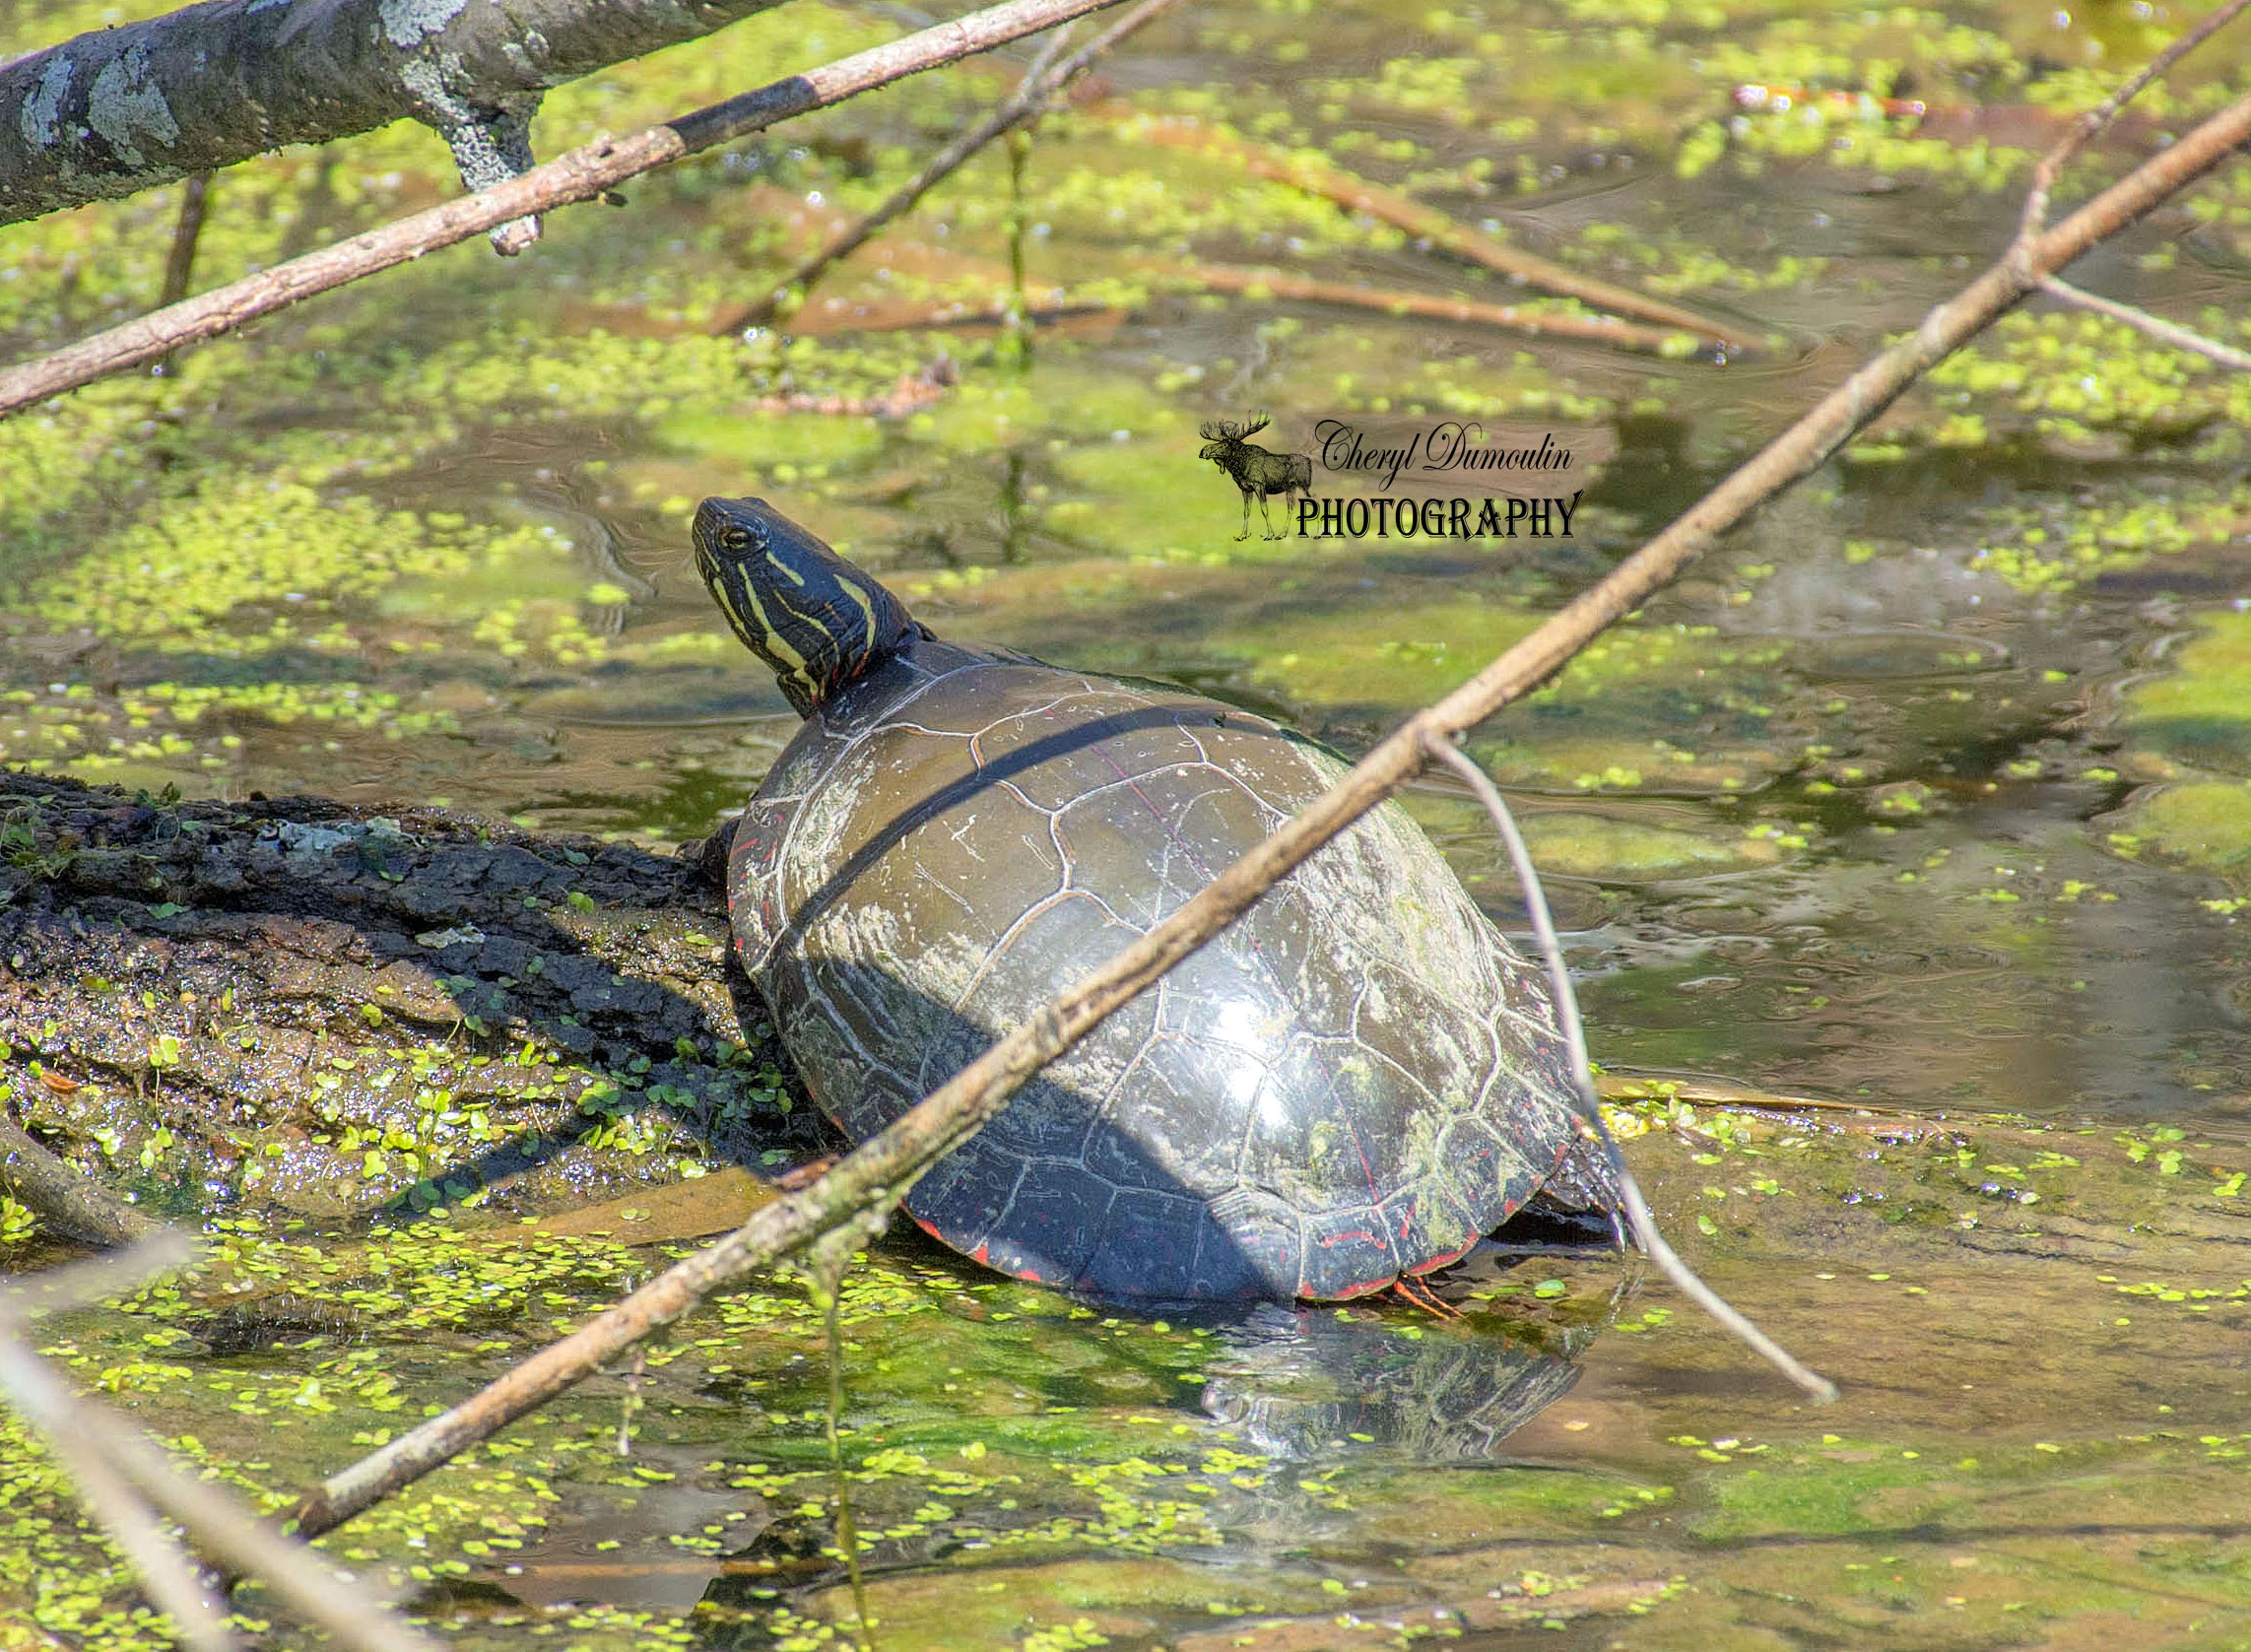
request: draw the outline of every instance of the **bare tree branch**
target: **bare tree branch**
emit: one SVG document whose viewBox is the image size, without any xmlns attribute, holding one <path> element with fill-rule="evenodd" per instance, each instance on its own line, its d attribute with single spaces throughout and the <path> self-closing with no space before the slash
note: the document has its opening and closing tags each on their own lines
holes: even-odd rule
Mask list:
<svg viewBox="0 0 2251 1652">
<path fill-rule="evenodd" d="M 1015 91 L 986 119 L 949 142 L 916 175 L 869 213 L 841 228 L 817 251 L 798 265 L 768 295 L 727 314 L 711 327 L 713 336 L 725 336 L 768 323 L 801 307 L 813 283 L 831 265 L 850 255 L 999 136 L 1013 129 L 1037 104 L 1043 103 L 1056 60 L 1068 42 L 1072 25 L 1052 33 Z"/>
<path fill-rule="evenodd" d="M 190 175 L 185 184 L 162 291 L 158 302 L 160 307 L 177 302 L 188 295 L 194 260 L 205 217 L 212 176 L 208 171 Z"/>
<path fill-rule="evenodd" d="M 1713 342 L 1708 330 L 1667 329 L 1606 315 L 1532 310 L 1513 305 L 1393 289 L 1366 287 L 1291 276 L 1274 271 L 1202 264 L 1169 264 L 1153 267 L 1156 273 L 1190 283 L 1210 292 L 1364 309 L 1390 314 L 1490 326 L 1536 336 L 1566 338 L 1654 354 L 1665 354 L 1673 345 L 1690 342 L 1705 349 Z"/>
<path fill-rule="evenodd" d="M 92 1435 L 76 1428 L 40 1433 L 45 1446 L 72 1480 L 84 1504 L 137 1573 L 152 1605 L 169 1616 L 182 1641 L 194 1652 L 229 1652 L 237 1644 L 225 1612 L 212 1602 L 194 1565 L 132 1487 L 108 1465 Z M 0 1329 L 0 1368 L 33 1356 Z"/>
<path fill-rule="evenodd" d="M 356 1652 L 439 1652 L 434 1644 L 333 1570 L 308 1549 L 268 1529 L 216 1486 L 187 1476 L 150 1443 L 130 1418 L 73 1393 L 5 1321 L 0 1321 L 0 1395 L 46 1439 L 90 1443 L 112 1476 L 184 1529 L 201 1549 L 237 1573 L 260 1580 L 295 1613 Z"/>
<path fill-rule="evenodd" d="M 2035 165 L 2019 220 L 2019 245 L 2045 228 L 2050 194 L 2064 166 L 2089 142 L 2106 130 L 2126 104 L 2244 11 L 2251 0 L 2229 0 L 2173 40 L 2106 99 L 2080 117 L 2058 142 L 2052 146 Z"/>
<path fill-rule="evenodd" d="M 1174 5 L 1179 0 L 1143 0 L 1102 33 L 1059 64 L 1055 59 L 1064 42 L 1061 33 L 1027 71 L 1021 85 L 983 121 L 960 135 L 932 158 L 920 172 L 870 213 L 846 227 L 782 280 L 771 294 L 726 316 L 710 330 L 718 336 L 764 324 L 801 306 L 813 283 L 833 264 L 848 256 L 893 222 L 911 210 L 925 195 L 999 137 L 1040 116 L 1057 95 L 1106 51 Z"/>
<path fill-rule="evenodd" d="M 2091 294 L 2052 276 L 2040 282 L 2041 291 L 2059 299 L 2118 321 L 2175 348 L 2197 354 L 2237 371 L 2251 371 L 2251 354 L 2218 342 L 2140 308 Z"/>
<path fill-rule="evenodd" d="M 1319 195 L 1346 210 L 1380 221 L 1458 258 L 1544 291 L 1577 298 L 1594 308 L 1639 318 L 1748 352 L 1765 349 L 1760 336 L 1650 295 L 1579 272 L 1505 244 L 1454 220 L 1444 213 L 1317 159 L 1264 145 L 1187 119 L 1135 119 L 1125 128 L 1131 139 L 1213 154 L 1256 176 Z"/>
<path fill-rule="evenodd" d="M 1008 0 L 1003 3 L 716 103 L 622 139 L 599 139 L 508 180 L 286 262 L 0 372 L 0 418 L 111 372 L 153 362 L 184 344 L 226 332 L 296 301 L 556 207 L 599 197 L 627 179 L 776 123 L 1099 10 L 1117 0 Z"/>
<path fill-rule="evenodd" d="M 86 1305 L 134 1290 L 152 1280 L 190 1264 L 199 1252 L 196 1243 L 180 1230 L 153 1225 L 149 1235 L 123 1250 L 96 1259 L 22 1276 L 16 1286 L 0 1295 L 0 1315 L 29 1320 Z"/>
<path fill-rule="evenodd" d="M 1685 570 L 1718 537 L 1770 497 L 1828 458 L 1936 363 L 2020 300 L 2042 277 L 2135 221 L 2216 165 L 2251 136 L 2251 96 L 2230 104 L 2050 231 L 2013 242 L 1998 262 L 1859 370 L 1637 553 L 1449 694 L 1411 717 L 1333 786 L 1162 921 L 1047 1004 L 805 1190 L 768 1206 L 731 1234 L 680 1263 L 447 1412 L 419 1425 L 322 1484 L 298 1508 L 300 1531 L 324 1533 L 563 1391 L 636 1340 L 684 1315 L 708 1293 L 899 1197 L 928 1166 L 976 1133 L 1038 1069 L 1070 1050 L 1106 1018 L 1229 926 L 1274 885 L 1361 816 L 1404 787 L 1423 764 L 1431 739 L 1452 740 L 1556 675 L 1588 642 Z"/>
<path fill-rule="evenodd" d="M 529 166 L 528 123 L 543 92 L 601 68 L 704 34 L 772 4 L 773 0 L 337 0 L 278 7 L 272 0 L 217 0 L 127 26 L 92 32 L 0 68 L 0 225 L 228 165 L 290 143 L 321 143 L 415 115 L 445 137 L 471 190 L 496 183 Z"/>
</svg>

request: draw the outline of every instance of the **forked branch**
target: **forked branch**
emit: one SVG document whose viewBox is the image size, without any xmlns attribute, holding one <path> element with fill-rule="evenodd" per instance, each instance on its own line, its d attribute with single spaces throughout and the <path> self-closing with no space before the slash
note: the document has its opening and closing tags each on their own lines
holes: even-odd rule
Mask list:
<svg viewBox="0 0 2251 1652">
<path fill-rule="evenodd" d="M 1095 38 L 1068 57 L 1061 57 L 1061 33 L 1031 66 L 1021 85 L 980 123 L 958 136 L 927 163 L 920 172 L 870 213 L 848 225 L 789 274 L 768 296 L 728 313 L 712 326 L 712 333 L 723 336 L 787 317 L 803 304 L 808 292 L 826 271 L 863 245 L 998 138 L 1035 121 L 1064 90 L 1105 52 L 1173 6 L 1179 0 L 1142 0 Z"/>
<path fill-rule="evenodd" d="M 222 334 L 287 305 L 511 223 L 605 195 L 626 180 L 782 121 L 1099 10 L 1116 0 L 1010 0 L 724 100 L 621 139 L 600 138 L 517 176 L 279 264 L 0 372 L 0 418 L 113 372 L 159 360 L 184 345 Z"/>
</svg>

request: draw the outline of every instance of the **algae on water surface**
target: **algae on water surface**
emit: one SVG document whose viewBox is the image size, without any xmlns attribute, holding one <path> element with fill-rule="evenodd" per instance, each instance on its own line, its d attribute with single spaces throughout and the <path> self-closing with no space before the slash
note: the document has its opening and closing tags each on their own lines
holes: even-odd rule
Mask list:
<svg viewBox="0 0 2251 1652">
<path fill-rule="evenodd" d="M 682 1172 L 816 1145 L 716 978 L 717 912 L 673 902 L 661 848 L 705 834 L 772 763 L 795 720 L 719 625 L 685 555 L 686 514 L 703 493 L 761 493 L 881 573 L 941 632 L 1197 687 L 1355 750 L 1522 635 L 2003 242 L 2031 155 L 2183 24 L 2177 8 L 1770 6 L 1755 0 L 1391 6 L 1226 0 L 1160 23 L 1036 134 L 1014 200 L 1003 156 L 980 161 L 820 286 L 793 333 L 710 333 L 1012 81 L 1000 59 L 925 78 L 633 184 L 628 210 L 572 209 L 513 264 L 458 247 L 0 425 L 0 761 L 152 795 L 7 809 L 0 835 L 16 921 L 48 897 L 134 903 L 157 939 L 91 990 L 101 1035 L 32 1023 L 8 1063 L 9 1108 L 167 1210 L 222 1219 L 202 1274 L 47 1328 L 74 1376 L 270 1507 L 612 1298 L 665 1251 L 516 1221 L 500 1202 L 613 1201 L 585 1222 L 677 1237 L 745 1196 L 726 1171 L 636 1194 Z M 1127 1319 L 990 1279 L 898 1236 L 846 1280 L 844 1455 L 882 1644 L 954 1647 L 1708 1646 L 2228 1645 L 2246 1639 L 2240 1228 L 2251 1086 L 2243 732 L 2247 380 L 2087 315 L 2027 306 L 1471 746 L 1518 798 L 1566 923 L 1603 1061 L 1888 1108 L 1790 1124 L 1652 1102 L 1630 1151 L 1691 1259 L 1847 1393 L 1816 1414 L 1659 1289 L 1590 1256 L 1486 1258 L 1447 1284 L 1461 1326 L 1363 1305 L 1211 1324 Z M 818 1314 L 794 1284 L 761 1280 L 326 1543 L 463 1645 L 844 1645 Z M 1195 430 L 1255 412 L 1607 425 L 1618 438 L 1564 539 L 1235 541 L 1241 502 Z M 1196 262 L 1558 308 L 1205 148 L 1151 143 L 1150 118 L 1217 123 L 1603 278 L 1677 297 L 1773 341 L 1763 360 L 1654 360 L 1373 312 L 1200 295 Z M 412 124 L 237 165 L 216 179 L 195 280 L 225 280 L 452 192 L 443 145 Z M 0 229 L 0 350 L 18 358 L 140 311 L 161 285 L 176 190 Z M 12 1432 L 0 1452 L 0 1644 L 166 1645 L 42 1458 Z M 892 35 L 893 20 L 799 0 L 698 42 L 557 91 L 538 119 L 538 152 L 638 125 Z M 2085 279 L 2241 347 L 2251 340 L 2251 168 L 2232 166 Z M 164 788 L 256 812 L 250 792 L 336 797 L 257 873 L 349 896 L 361 927 L 269 926 L 241 981 L 200 973 L 249 919 L 198 867 L 206 820 Z M 2074 200 L 2246 82 L 2239 28 L 2152 92 L 2065 190 Z M 1483 904 L 1513 924 L 1516 896 L 1468 799 L 1432 780 L 1408 800 Z M 1009 300 L 1012 222 L 1043 325 L 1026 368 L 953 314 Z M 161 9 L 0 4 L 0 49 Z M 424 802 L 589 834 L 560 858 L 411 812 Z M 333 1025 L 281 1025 L 303 969 L 365 988 Z M 537 908 L 438 887 L 513 853 Z M 20 1211 L 0 1203 L 0 1267 L 56 1254 Z M 36 1004 L 63 964 L 26 958 L 8 990 Z"/>
</svg>

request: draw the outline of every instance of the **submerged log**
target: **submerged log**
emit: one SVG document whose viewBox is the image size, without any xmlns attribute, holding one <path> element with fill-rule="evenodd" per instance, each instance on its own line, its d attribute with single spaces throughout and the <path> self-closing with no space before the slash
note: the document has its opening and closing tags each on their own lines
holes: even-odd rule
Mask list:
<svg viewBox="0 0 2251 1652">
<path fill-rule="evenodd" d="M 821 1151 L 821 1125 L 787 1095 L 755 995 L 731 958 L 723 895 L 706 857 L 516 829 L 431 809 L 388 817 L 316 799 L 188 803 L 0 771 L 0 1107 L 40 1140 L 159 1215 L 279 1210 L 330 1224 L 403 1205 L 417 1209 L 502 1188 L 541 1204 L 567 1190 L 572 1204 L 713 1162 L 775 1170 Z"/>
</svg>

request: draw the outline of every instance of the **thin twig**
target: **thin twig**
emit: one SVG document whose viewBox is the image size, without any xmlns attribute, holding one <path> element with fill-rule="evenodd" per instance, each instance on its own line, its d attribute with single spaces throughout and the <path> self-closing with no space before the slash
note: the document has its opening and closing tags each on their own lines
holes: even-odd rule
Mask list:
<svg viewBox="0 0 2251 1652">
<path fill-rule="evenodd" d="M 1034 61 L 1015 92 L 981 122 L 944 147 L 917 175 L 872 212 L 846 227 L 787 276 L 768 297 L 732 313 L 713 326 L 713 334 L 724 335 L 766 324 L 801 307 L 812 285 L 832 265 L 851 254 L 883 229 L 911 210 L 928 193 L 996 139 L 1040 116 L 1062 91 L 1113 47 L 1180 0 L 1143 0 L 1108 29 L 1067 59 L 1055 61 L 1066 37 L 1061 31 Z"/>
<path fill-rule="evenodd" d="M 994 140 L 1043 105 L 1055 83 L 1050 76 L 1056 55 L 1068 41 L 1068 26 L 1052 34 L 1015 92 L 981 123 L 957 137 L 934 157 L 917 175 L 871 212 L 842 228 L 823 246 L 789 273 L 766 297 L 730 312 L 711 327 L 713 335 L 724 336 L 762 326 L 801 307 L 821 275 L 911 209 L 928 192 Z M 1152 0 L 1157 4 L 1170 4 L 1173 0 Z"/>
<path fill-rule="evenodd" d="M 81 1500 L 138 1576 L 151 1604 L 169 1617 L 180 1638 L 196 1652 L 230 1652 L 237 1643 L 226 1613 L 215 1605 L 192 1561 L 127 1481 L 111 1468 L 95 1437 L 74 1429 L 52 1431 L 41 1428 L 39 1437 L 74 1485 Z M 12 1337 L 0 1320 L 0 1370 L 34 1356 Z"/>
<path fill-rule="evenodd" d="M 115 1477 L 184 1529 L 204 1552 L 241 1575 L 256 1578 L 293 1611 L 355 1652 L 439 1652 L 434 1643 L 403 1622 L 385 1607 L 340 1577 L 309 1550 L 268 1529 L 219 1487 L 185 1475 L 148 1441 L 132 1419 L 71 1392 L 48 1366 L 5 1324 L 0 1322 L 0 1393 L 45 1438 L 93 1442 Z"/>
<path fill-rule="evenodd" d="M 177 302 L 186 296 L 192 276 L 193 264 L 205 217 L 212 174 L 207 171 L 193 174 L 185 182 L 159 302 L 160 307 Z"/>
<path fill-rule="evenodd" d="M 2041 290 L 2049 296 L 2122 323 L 2169 346 L 2205 357 L 2220 364 L 2239 371 L 2251 371 L 2251 353 L 2212 340 L 2192 330 L 2156 316 L 2141 308 L 2097 296 L 2051 276 L 2040 282 Z"/>
<path fill-rule="evenodd" d="M 1390 289 L 1369 288 L 1285 275 L 1278 272 L 1199 264 L 1152 266 L 1152 273 L 1217 293 L 1368 309 L 1385 314 L 1494 326 L 1532 335 L 1574 339 L 1655 354 L 1669 354 L 1691 341 L 1708 349 L 1709 339 L 1685 329 L 1663 329 L 1608 316 L 1543 312 L 1504 304 Z"/>
<path fill-rule="evenodd" d="M 1686 331 L 1741 351 L 1762 350 L 1764 341 L 1753 333 L 1643 293 L 1596 278 L 1510 246 L 1461 224 L 1447 215 L 1306 154 L 1277 150 L 1193 121 L 1169 117 L 1126 122 L 1122 133 L 1130 139 L 1217 155 L 1254 175 L 1322 196 L 1350 212 L 1360 213 L 1502 276 L 1608 310 Z"/>
<path fill-rule="evenodd" d="M 1554 676 L 1590 640 L 1679 575 L 1712 542 L 1784 487 L 1821 464 L 1894 401 L 1916 378 L 2012 306 L 2044 275 L 2143 216 L 2251 139 L 2251 96 L 2230 104 L 2033 241 L 2024 259 L 2014 244 L 1995 265 L 1846 380 L 1674 523 L 1513 647 L 1379 743 L 1337 783 L 1158 924 L 1048 1003 L 808 1188 L 764 1209 L 730 1235 L 673 1267 L 568 1336 L 535 1354 L 448 1412 L 428 1421 L 322 1484 L 298 1507 L 299 1528 L 312 1535 L 332 1528 L 562 1392 L 632 1342 L 689 1311 L 705 1294 L 903 1194 L 922 1170 L 974 1134 L 1038 1070 L 1072 1048 L 1107 1017 L 1230 925 L 1271 887 L 1365 813 L 1404 787 L 1423 763 L 1428 736 L 1456 737 Z"/>
<path fill-rule="evenodd" d="M 61 1236 L 105 1245 L 127 1244 L 156 1232 L 160 1224 L 46 1149 L 9 1119 L 0 1114 L 0 1190 L 34 1212 L 48 1228 Z"/>
<path fill-rule="evenodd" d="M 172 305 L 186 297 L 192 277 L 193 265 L 204 221 L 213 173 L 203 170 L 186 179 L 158 307 Z M 157 361 L 152 371 L 160 376 L 174 371 L 172 357 L 168 355 Z"/>
<path fill-rule="evenodd" d="M 108 1255 L 57 1269 L 17 1276 L 18 1284 L 0 1295 L 0 1315 L 28 1320 L 126 1294 L 151 1280 L 192 1264 L 200 1248 L 190 1236 L 176 1228 L 157 1227 L 149 1236 Z"/>
<path fill-rule="evenodd" d="M 863 1569 L 859 1554 L 860 1542 L 852 1506 L 850 1485 L 841 1460 L 840 1425 L 844 1403 L 843 1358 L 840 1312 L 842 1281 L 852 1259 L 855 1231 L 848 1228 L 826 1236 L 811 1247 L 805 1262 L 815 1303 L 824 1314 L 828 1394 L 826 1439 L 837 1512 L 834 1531 L 846 1570 L 860 1643 L 866 1652 L 877 1652 Z"/>
<path fill-rule="evenodd" d="M 2080 117 L 2043 156 L 2033 171 L 2019 219 L 2019 240 L 2035 235 L 2045 227 L 2050 194 L 2062 169 L 2086 144 L 2106 129 L 2128 102 L 2251 5 L 2251 0 L 2229 0 L 2168 44 L 2102 102 Z"/>
<path fill-rule="evenodd" d="M 1821 1404 L 1837 1398 L 1837 1385 L 1805 1366 L 1712 1289 L 1681 1258 L 1661 1233 L 1649 1205 L 1604 1119 L 1577 1003 L 1540 878 L 1503 796 L 1488 775 L 1450 738 L 1431 735 L 1424 738 L 1424 750 L 1454 771 L 1482 803 L 1506 846 L 1547 966 L 1555 1009 L 1568 1051 L 1581 1120 L 1606 1152 L 1636 1242 L 1679 1290 Z"/>
<path fill-rule="evenodd" d="M 182 1639 L 198 1652 L 225 1652 L 235 1644 L 226 1613 L 213 1605 L 192 1563 L 126 1480 L 113 1469 L 101 1451 L 102 1436 L 82 1427 L 50 1428 L 33 1419 L 33 1427 L 76 1487 L 83 1501 L 142 1580 L 152 1604 L 170 1616 Z M 18 1339 L 15 1327 L 35 1316 L 124 1293 L 190 1261 L 195 1249 L 185 1234 L 167 1229 L 111 1256 L 33 1276 L 21 1287 L 0 1294 L 0 1368 L 38 1360 Z M 0 1387 L 13 1387 L 0 1369 Z"/>
<path fill-rule="evenodd" d="M 622 139 L 601 138 L 498 184 L 340 241 L 0 371 L 0 418 L 115 371 L 157 360 L 187 343 L 221 334 L 304 298 L 461 241 L 503 224 L 605 195 L 625 180 L 774 124 L 1099 10 L 1117 0 L 1010 0 L 689 113 Z"/>
</svg>

